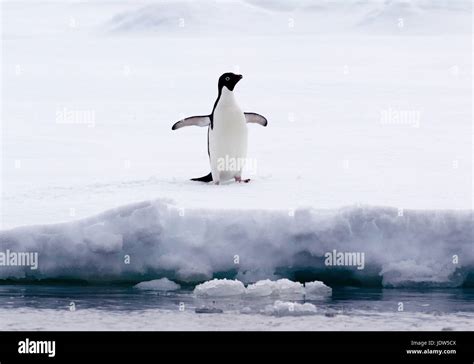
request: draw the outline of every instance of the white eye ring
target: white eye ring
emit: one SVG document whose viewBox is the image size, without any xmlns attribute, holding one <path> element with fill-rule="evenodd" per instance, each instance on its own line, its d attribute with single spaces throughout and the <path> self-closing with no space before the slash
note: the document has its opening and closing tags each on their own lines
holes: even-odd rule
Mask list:
<svg viewBox="0 0 474 364">
<path fill-rule="evenodd" d="M 230 77 L 226 77 L 225 80 L 228 81 L 230 80 Z"/>
</svg>

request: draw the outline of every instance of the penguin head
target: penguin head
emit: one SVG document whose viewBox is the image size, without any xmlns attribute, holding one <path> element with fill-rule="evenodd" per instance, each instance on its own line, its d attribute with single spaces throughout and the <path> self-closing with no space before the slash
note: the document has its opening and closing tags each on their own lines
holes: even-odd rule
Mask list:
<svg viewBox="0 0 474 364">
<path fill-rule="evenodd" d="M 221 91 L 224 86 L 231 91 L 233 91 L 235 86 L 243 77 L 242 75 L 235 74 L 230 72 L 228 73 L 224 73 L 224 74 L 220 76 L 218 84 L 219 91 Z"/>
</svg>

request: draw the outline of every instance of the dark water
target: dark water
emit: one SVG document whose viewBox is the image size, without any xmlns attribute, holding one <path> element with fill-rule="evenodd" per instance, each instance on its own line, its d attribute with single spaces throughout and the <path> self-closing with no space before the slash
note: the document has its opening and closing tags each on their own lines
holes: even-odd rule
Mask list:
<svg viewBox="0 0 474 364">
<path fill-rule="evenodd" d="M 167 293 L 151 291 L 142 291 L 129 286 L 84 286 L 62 285 L 0 285 L 0 309 L 12 309 L 12 312 L 19 308 L 48 309 L 68 309 L 73 301 L 76 308 L 89 308 L 101 310 L 125 311 L 130 310 L 161 309 L 175 310 L 179 308 L 180 303 L 185 303 L 187 307 L 194 308 L 206 305 L 216 306 L 225 309 L 238 309 L 244 307 L 249 307 L 257 310 L 274 301 L 276 298 L 242 299 L 222 299 L 202 300 L 194 298 L 191 290 L 181 290 Z M 367 288 L 346 288 L 333 288 L 332 297 L 316 300 L 307 300 L 327 312 L 347 312 L 358 310 L 378 312 L 394 312 L 400 309 L 402 303 L 404 312 L 443 313 L 474 312 L 474 288 L 438 289 L 389 289 Z M 299 300 L 292 301 L 303 302 Z"/>
</svg>

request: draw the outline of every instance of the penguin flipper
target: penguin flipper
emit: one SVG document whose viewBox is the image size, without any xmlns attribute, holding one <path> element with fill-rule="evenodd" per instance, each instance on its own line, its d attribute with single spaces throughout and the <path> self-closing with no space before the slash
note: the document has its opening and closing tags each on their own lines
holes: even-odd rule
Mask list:
<svg viewBox="0 0 474 364">
<path fill-rule="evenodd" d="M 254 123 L 259 124 L 265 127 L 268 123 L 267 119 L 261 115 L 260 115 L 256 113 L 246 113 L 248 112 L 244 113 L 246 120 L 247 123 Z"/>
<path fill-rule="evenodd" d="M 201 177 L 197 178 L 193 178 L 191 179 L 192 181 L 205 182 L 209 182 L 213 181 L 212 177 L 212 173 L 209 173 L 208 175 Z"/>
<path fill-rule="evenodd" d="M 177 122 L 172 126 L 172 130 L 175 130 L 184 127 L 189 126 L 193 126 L 193 125 L 202 127 L 209 126 L 211 121 L 209 115 L 203 115 L 201 116 L 194 116 L 183 119 Z"/>
</svg>

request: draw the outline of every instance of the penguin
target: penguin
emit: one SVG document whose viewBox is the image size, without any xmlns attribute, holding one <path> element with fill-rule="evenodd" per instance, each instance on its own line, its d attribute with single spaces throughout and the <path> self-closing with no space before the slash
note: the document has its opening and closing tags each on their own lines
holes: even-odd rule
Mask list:
<svg viewBox="0 0 474 364">
<path fill-rule="evenodd" d="M 247 154 L 247 142 L 248 136 L 247 123 L 254 123 L 266 127 L 268 123 L 267 119 L 261 115 L 253 112 L 243 112 L 237 102 L 234 93 L 235 86 L 244 76 L 229 72 L 221 75 L 218 81 L 218 95 L 213 107 L 211 114 L 207 115 L 194 116 L 186 118 L 177 122 L 172 126 L 172 130 L 176 130 L 186 126 L 193 126 L 208 127 L 208 134 L 207 143 L 211 172 L 206 176 L 190 179 L 194 181 L 207 182 L 213 182 L 218 185 L 221 182 L 229 180 L 233 178 L 237 182 L 243 182 L 247 183 L 251 179 L 242 179 L 242 172 Z"/>
</svg>

